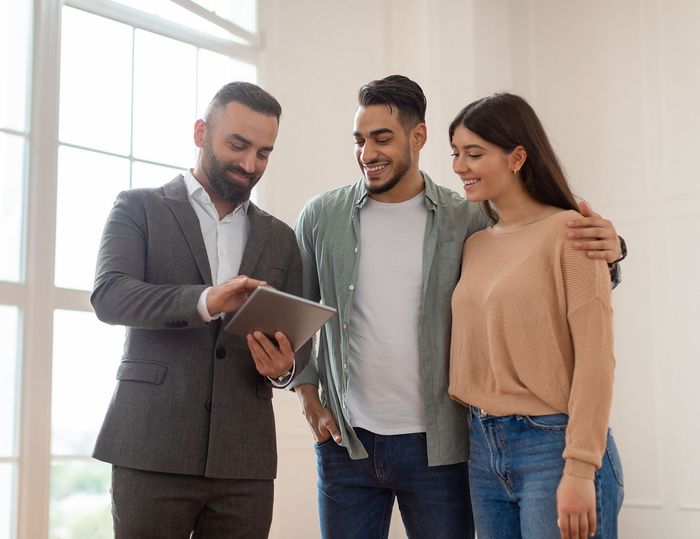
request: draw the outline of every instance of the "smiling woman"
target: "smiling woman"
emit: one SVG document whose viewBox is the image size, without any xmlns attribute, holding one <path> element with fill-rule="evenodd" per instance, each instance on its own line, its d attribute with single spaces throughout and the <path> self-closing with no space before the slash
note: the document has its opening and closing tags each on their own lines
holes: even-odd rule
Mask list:
<svg viewBox="0 0 700 539">
<path fill-rule="evenodd" d="M 615 361 L 613 351 L 611 289 L 607 264 L 576 250 L 566 235 L 566 222 L 579 217 L 576 202 L 543 128 L 532 107 L 521 97 L 503 92 L 472 102 L 459 113 L 449 128 L 454 171 L 461 177 L 468 201 L 480 201 L 495 224 L 469 237 L 464 246 L 461 276 L 452 297 L 452 343 L 450 361 L 450 395 L 466 407 L 470 426 L 470 488 L 477 534 L 488 537 L 529 538 L 586 538 L 617 539 L 617 517 L 623 497 L 619 456 L 608 427 Z M 494 462 L 495 453 L 504 457 Z"/>
</svg>

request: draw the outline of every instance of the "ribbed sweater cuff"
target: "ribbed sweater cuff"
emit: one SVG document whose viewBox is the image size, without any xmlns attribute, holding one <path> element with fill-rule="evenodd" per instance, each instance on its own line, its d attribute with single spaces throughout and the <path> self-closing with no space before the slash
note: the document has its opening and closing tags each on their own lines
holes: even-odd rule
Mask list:
<svg viewBox="0 0 700 539">
<path fill-rule="evenodd" d="M 593 479 L 595 474 L 596 466 L 590 463 L 571 458 L 567 458 L 564 469 L 564 474 L 570 475 L 584 479 Z"/>
</svg>

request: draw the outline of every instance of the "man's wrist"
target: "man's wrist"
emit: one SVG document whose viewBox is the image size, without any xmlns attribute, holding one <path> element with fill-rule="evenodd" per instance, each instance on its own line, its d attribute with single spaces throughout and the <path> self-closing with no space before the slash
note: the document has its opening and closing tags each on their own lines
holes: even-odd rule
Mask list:
<svg viewBox="0 0 700 539">
<path fill-rule="evenodd" d="M 278 377 L 268 377 L 268 379 L 275 387 L 282 388 L 287 386 L 291 381 L 295 373 L 296 361 L 294 359 L 290 370 Z"/>
<path fill-rule="evenodd" d="M 214 320 L 221 317 L 221 313 L 210 314 L 207 304 L 207 300 L 209 292 L 211 291 L 213 287 L 209 286 L 202 291 L 198 300 L 197 306 L 197 310 L 200 316 L 205 323 L 209 323 Z"/>
<path fill-rule="evenodd" d="M 627 248 L 626 243 L 623 237 L 618 235 L 618 239 L 620 244 L 621 251 L 621 255 L 615 260 L 607 264 L 611 267 L 617 264 L 626 258 L 627 254 Z"/>
</svg>

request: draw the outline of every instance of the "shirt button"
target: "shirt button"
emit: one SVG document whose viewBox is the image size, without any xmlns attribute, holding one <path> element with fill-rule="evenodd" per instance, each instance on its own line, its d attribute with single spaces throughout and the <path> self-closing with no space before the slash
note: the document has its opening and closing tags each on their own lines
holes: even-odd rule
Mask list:
<svg viewBox="0 0 700 539">
<path fill-rule="evenodd" d="M 354 249 L 355 254 L 356 253 L 358 252 L 358 248 L 356 246 Z"/>
<path fill-rule="evenodd" d="M 347 329 L 347 323 L 343 323 L 343 328 L 346 329 Z"/>
<path fill-rule="evenodd" d="M 354 285 L 350 284 L 352 285 L 349 285 L 349 290 L 353 291 L 354 289 Z"/>
</svg>

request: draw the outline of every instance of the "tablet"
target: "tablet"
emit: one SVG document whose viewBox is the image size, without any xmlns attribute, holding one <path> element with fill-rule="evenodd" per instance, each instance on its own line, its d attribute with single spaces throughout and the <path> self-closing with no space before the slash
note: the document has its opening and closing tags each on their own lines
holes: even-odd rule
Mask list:
<svg viewBox="0 0 700 539">
<path fill-rule="evenodd" d="M 277 331 L 284 333 L 290 341 L 295 352 L 299 350 L 321 327 L 329 319 L 336 313 L 336 309 L 290 294 L 282 292 L 270 287 L 260 286 L 253 291 L 225 328 L 227 332 L 242 335 L 246 335 L 257 330 L 272 336 Z"/>
</svg>

